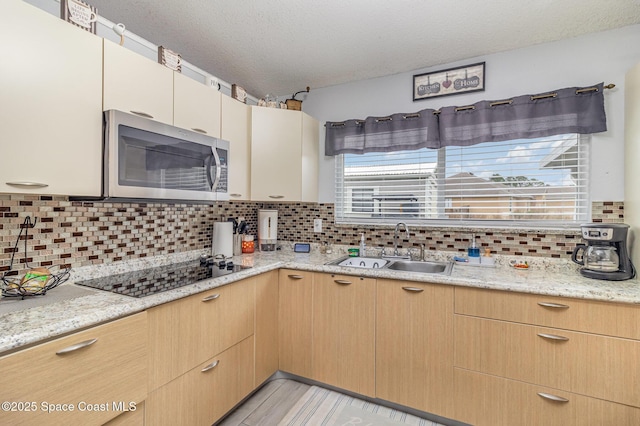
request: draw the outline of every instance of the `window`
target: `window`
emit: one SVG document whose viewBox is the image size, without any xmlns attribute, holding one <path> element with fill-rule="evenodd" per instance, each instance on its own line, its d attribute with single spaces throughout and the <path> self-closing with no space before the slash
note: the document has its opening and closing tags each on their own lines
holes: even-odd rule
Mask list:
<svg viewBox="0 0 640 426">
<path fill-rule="evenodd" d="M 336 157 L 336 220 L 343 223 L 395 223 L 400 220 L 422 224 L 455 225 L 480 225 L 494 222 L 501 225 L 554 226 L 570 226 L 588 220 L 590 212 L 588 194 L 589 140 L 585 135 L 571 134 L 544 138 L 485 143 L 462 147 L 452 147 L 385 153 L 343 154 Z"/>
</svg>

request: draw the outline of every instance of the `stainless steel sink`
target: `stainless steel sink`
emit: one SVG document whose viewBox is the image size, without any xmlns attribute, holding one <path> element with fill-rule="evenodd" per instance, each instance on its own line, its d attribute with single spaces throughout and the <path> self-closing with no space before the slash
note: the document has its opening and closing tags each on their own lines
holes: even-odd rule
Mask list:
<svg viewBox="0 0 640 426">
<path fill-rule="evenodd" d="M 385 267 L 389 262 L 388 260 L 380 258 L 374 257 L 344 257 L 334 261 L 327 263 L 329 264 L 348 267 L 355 267 L 372 269 L 376 269 Z"/>
<path fill-rule="evenodd" d="M 335 265 L 345 267 L 351 267 L 369 269 L 384 269 L 397 271 L 410 272 L 429 274 L 435 274 L 450 275 L 452 270 L 453 262 L 419 261 L 414 261 L 402 259 L 394 259 L 374 257 L 350 257 L 346 256 L 327 263 L 329 265 Z"/>
<path fill-rule="evenodd" d="M 387 266 L 388 269 L 400 271 L 424 273 L 450 275 L 453 266 L 452 262 L 417 261 L 404 260 L 400 260 L 394 262 Z"/>
</svg>

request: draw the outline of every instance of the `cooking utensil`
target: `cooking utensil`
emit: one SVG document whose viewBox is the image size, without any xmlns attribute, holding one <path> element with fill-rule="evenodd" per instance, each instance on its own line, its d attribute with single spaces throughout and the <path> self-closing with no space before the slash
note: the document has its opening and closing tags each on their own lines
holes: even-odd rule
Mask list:
<svg viewBox="0 0 640 426">
<path fill-rule="evenodd" d="M 241 221 L 238 226 L 238 233 L 241 234 L 246 234 L 248 229 L 248 225 L 245 221 Z"/>
</svg>

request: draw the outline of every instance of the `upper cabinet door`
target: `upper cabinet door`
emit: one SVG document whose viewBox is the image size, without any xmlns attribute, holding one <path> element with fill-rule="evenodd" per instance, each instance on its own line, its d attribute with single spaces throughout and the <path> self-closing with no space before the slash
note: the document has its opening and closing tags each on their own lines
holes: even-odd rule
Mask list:
<svg viewBox="0 0 640 426">
<path fill-rule="evenodd" d="M 102 110 L 101 106 L 102 86 L 102 58 L 101 39 L 22 1 L 3 2 L 0 18 L 0 37 L 4 40 L 0 70 L 0 127 L 3 133 L 0 160 L 0 192 L 99 196 L 101 191 L 102 153 Z"/>
<path fill-rule="evenodd" d="M 220 92 L 179 73 L 174 73 L 174 97 L 173 124 L 179 127 L 219 138 L 221 129 L 221 96 Z"/>
<path fill-rule="evenodd" d="M 221 138 L 230 142 L 229 169 L 229 195 L 231 200 L 249 200 L 251 193 L 250 189 L 251 179 L 251 149 L 250 144 L 251 120 L 250 107 L 226 95 L 222 96 L 222 111 Z"/>
<path fill-rule="evenodd" d="M 173 124 L 173 71 L 168 68 L 125 48 L 105 39 L 104 44 L 104 77 L 103 110 L 115 109 L 136 114 L 168 124 Z"/>
<path fill-rule="evenodd" d="M 287 110 L 253 106 L 251 110 L 252 131 L 251 136 L 251 199 L 257 201 L 317 201 L 318 169 L 318 121 L 299 111 Z"/>
</svg>

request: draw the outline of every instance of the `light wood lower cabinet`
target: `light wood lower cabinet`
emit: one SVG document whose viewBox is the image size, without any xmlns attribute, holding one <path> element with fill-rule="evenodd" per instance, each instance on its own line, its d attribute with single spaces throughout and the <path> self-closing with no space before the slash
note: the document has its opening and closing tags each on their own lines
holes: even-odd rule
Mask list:
<svg viewBox="0 0 640 426">
<path fill-rule="evenodd" d="M 351 276 L 317 273 L 313 279 L 313 308 L 312 379 L 364 395 L 373 397 L 375 393 L 375 305 L 376 279 Z"/>
<path fill-rule="evenodd" d="M 568 391 L 611 401 L 640 407 L 640 394 L 638 386 L 640 382 L 640 341 L 554 329 L 459 315 L 455 315 L 455 365 L 462 368 Z"/>
<path fill-rule="evenodd" d="M 151 392 L 146 402 L 146 425 L 188 425 L 193 426 L 204 425 L 209 426 L 225 414 L 254 389 L 254 340 L 252 336 L 216 356 L 207 360 L 188 372 L 155 391 Z"/>
<path fill-rule="evenodd" d="M 132 401 L 143 401 L 147 394 L 147 313 L 140 313 L 20 351 L 0 358 L 1 391 L 3 400 L 19 403 L 33 402 L 29 410 L 0 411 L 0 424 L 6 425 L 31 424 L 99 425 L 120 414 L 115 403 L 124 402 L 124 407 Z M 46 412 L 52 408 L 54 412 Z"/>
<path fill-rule="evenodd" d="M 454 418 L 453 392 L 453 287 L 437 285 L 379 279 L 377 283 L 376 326 L 376 397 L 450 418 Z"/>
<path fill-rule="evenodd" d="M 129 411 L 121 414 L 104 425 L 105 426 L 139 426 L 144 425 L 145 413 L 145 402 L 141 402 L 134 405 L 135 409 Z"/>
<path fill-rule="evenodd" d="M 478 426 L 519 426 L 523 425 L 542 426 L 634 426 L 640 424 L 640 409 L 557 390 L 461 369 L 455 367 L 456 410 L 455 419 Z"/>
<path fill-rule="evenodd" d="M 256 277 L 255 329 L 255 387 L 259 386 L 274 373 L 278 370 L 278 271 L 271 271 Z"/>
<path fill-rule="evenodd" d="M 310 272 L 282 269 L 279 273 L 279 316 L 278 320 L 279 352 L 279 369 L 286 372 L 306 377 L 312 377 L 312 362 L 311 351 L 313 339 L 312 330 L 312 295 L 314 274 Z"/>
<path fill-rule="evenodd" d="M 614 303 L 539 295 L 460 287 L 455 287 L 455 312 L 461 314 L 543 326 L 564 329 L 635 339 L 640 341 L 640 305 Z"/>
<path fill-rule="evenodd" d="M 234 283 L 207 291 L 153 308 L 149 310 L 149 338 L 150 344 L 149 367 L 149 390 L 154 389 L 185 373 L 198 364 L 253 334 L 254 328 L 255 290 L 253 277 Z"/>
</svg>

